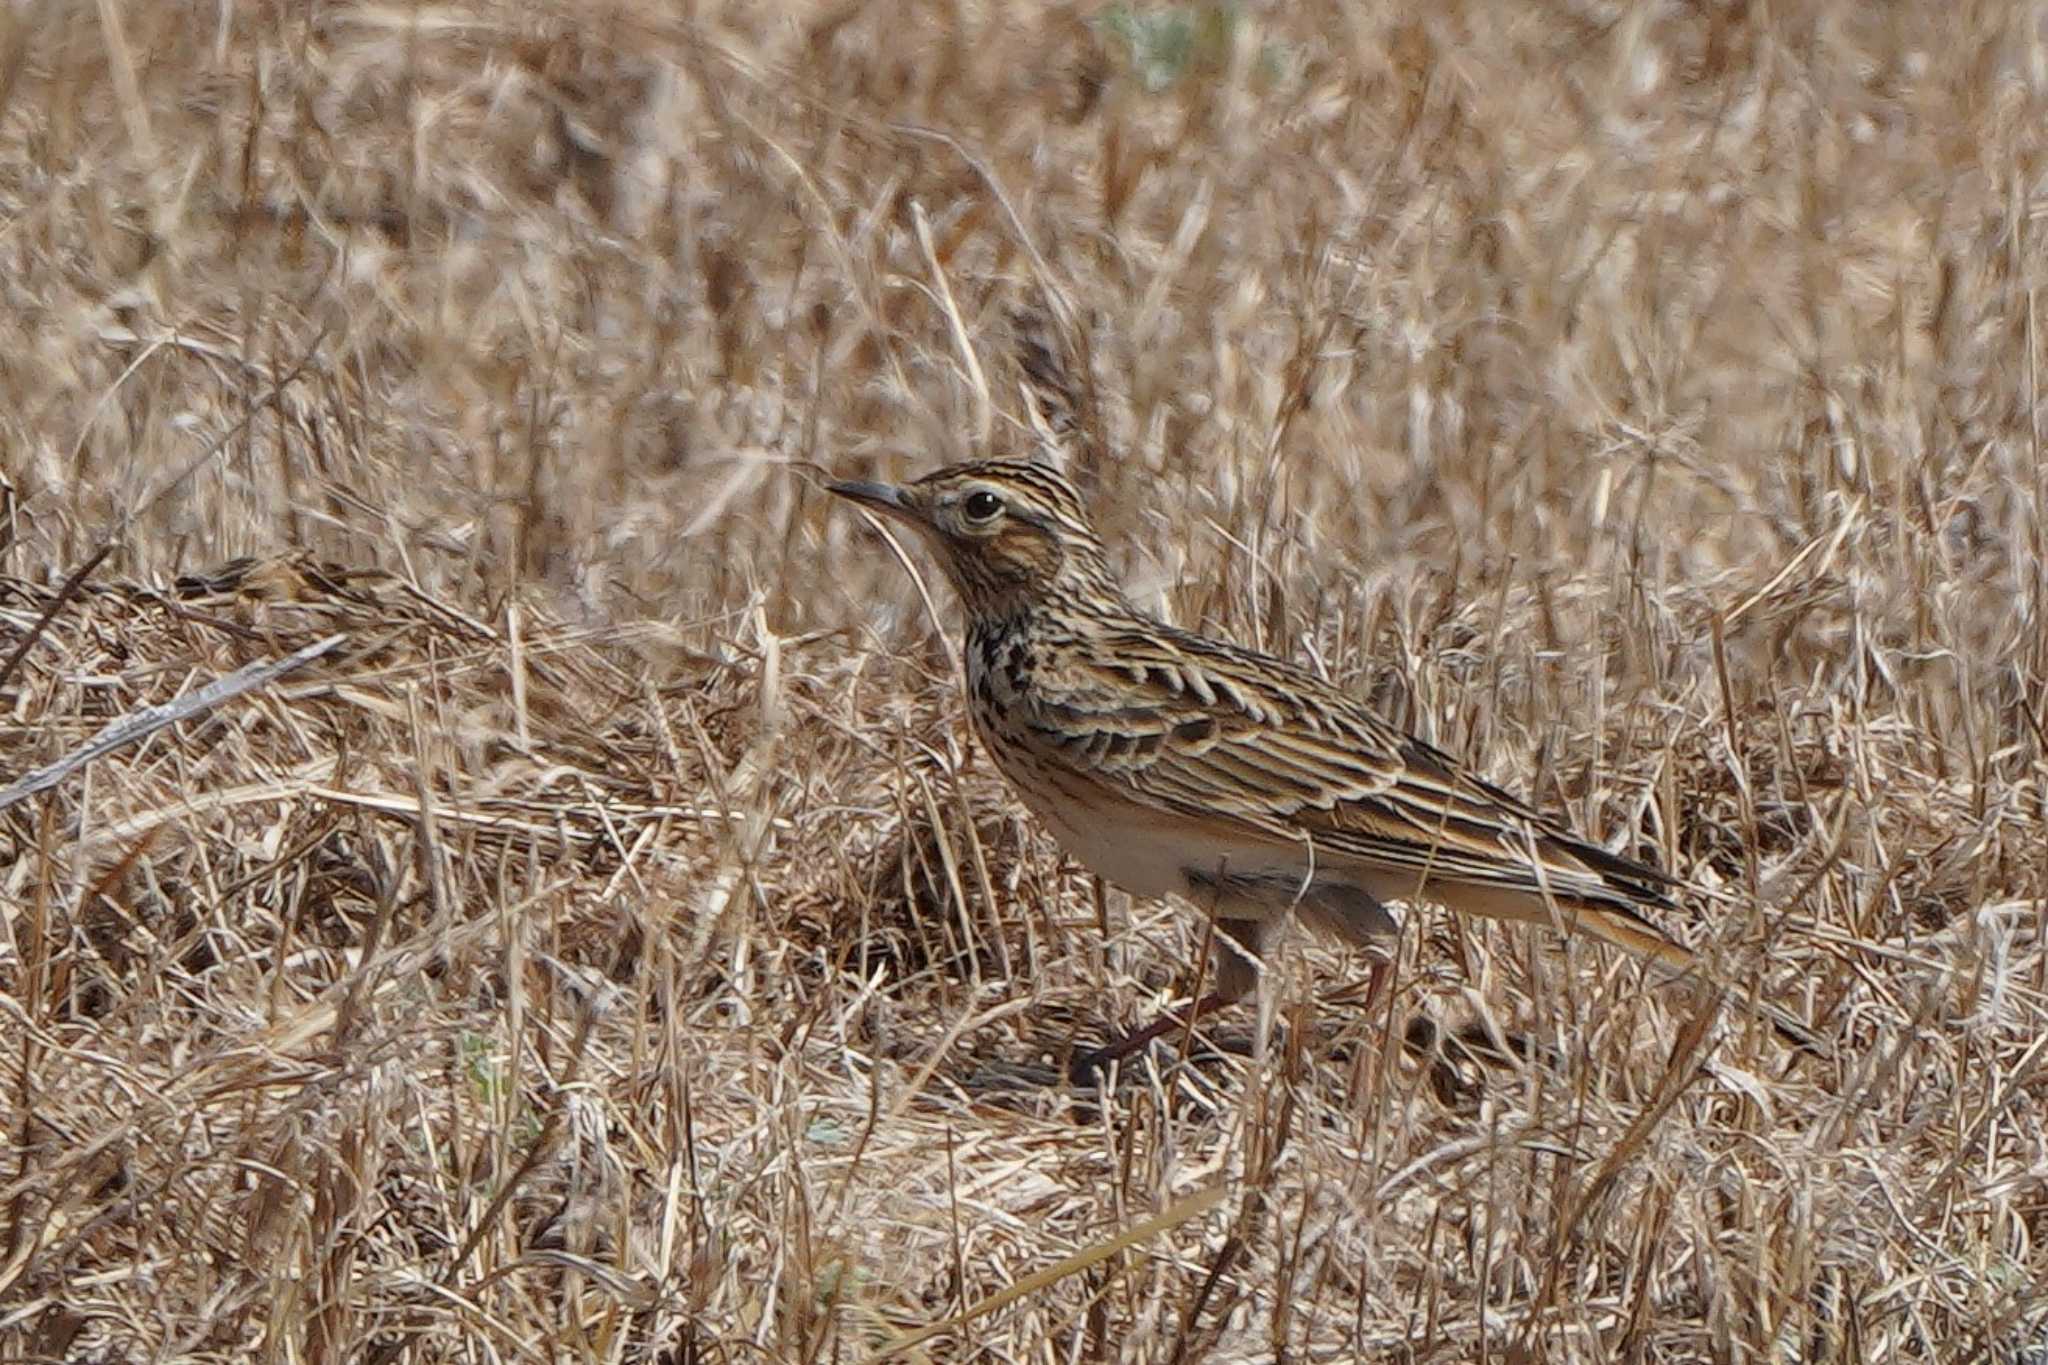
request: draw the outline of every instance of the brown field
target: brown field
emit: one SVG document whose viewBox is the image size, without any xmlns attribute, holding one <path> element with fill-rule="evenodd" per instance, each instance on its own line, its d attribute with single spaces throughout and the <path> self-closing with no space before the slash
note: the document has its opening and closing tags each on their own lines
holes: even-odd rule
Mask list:
<svg viewBox="0 0 2048 1365">
<path fill-rule="evenodd" d="M 111 721 L 339 632 L 341 644 L 283 679 L 99 757 L 0 814 L 0 1361 L 1865 1361 L 2048 1361 L 2048 469 L 2041 436 L 2048 35 L 2039 6 L 1999 3 L 972 3 L 24 3 L 0 26 L 0 788 L 78 749 Z M 905 476 L 972 453 L 1036 450 L 1019 347 L 1046 335 L 1070 385 L 1071 463 L 1145 606 L 1304 662 L 1608 842 L 1685 874 L 1686 937 L 1758 996 L 1814 1021 L 1822 1055 L 1796 1058 L 1748 1010 L 1589 945 L 1408 906 L 1389 1017 L 1358 1008 L 1367 961 L 1302 941 L 1276 964 L 1280 1027 L 1256 1062 L 1241 1008 L 1097 1096 L 1063 1083 L 1061 1064 L 1192 987 L 1199 918 L 1096 886 L 1006 797 L 957 704 L 947 592 L 819 490 L 820 473 Z M 1420 1017 L 1517 1045 L 1495 1057 L 1402 1045 Z"/>
</svg>

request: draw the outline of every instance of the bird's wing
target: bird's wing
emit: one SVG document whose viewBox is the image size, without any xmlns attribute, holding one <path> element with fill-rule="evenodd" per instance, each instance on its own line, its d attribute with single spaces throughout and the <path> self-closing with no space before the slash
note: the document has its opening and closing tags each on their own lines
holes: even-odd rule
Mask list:
<svg viewBox="0 0 2048 1365">
<path fill-rule="evenodd" d="M 1059 749 L 1068 769 L 1102 785 L 1113 798 L 1174 813 L 1238 841 L 1300 847 L 1306 834 L 1319 865 L 1345 864 L 1414 876 L 1416 892 L 1457 886 L 1452 904 L 1482 914 L 1540 922 L 1559 909 L 1566 924 L 1680 972 L 1704 970 L 1700 961 L 1641 912 L 1676 908 L 1661 888 L 1676 884 L 1670 875 L 1579 839 L 1526 803 L 1475 775 L 1450 755 L 1379 720 L 1328 684 L 1297 667 L 1234 646 L 1160 627 L 1112 632 L 1073 646 L 1033 679 L 1040 712 L 1033 741 Z M 1789 1040 L 1806 1051 L 1822 1050 L 1805 1022 L 1769 1000 L 1755 1006 Z M 1705 978 L 1725 992 L 1741 992 L 1710 972 Z"/>
<path fill-rule="evenodd" d="M 1672 878 L 1578 839 L 1517 798 L 1477 777 L 1451 756 L 1379 720 L 1328 684 L 1297 667 L 1223 643 L 1160 627 L 1106 632 L 1076 645 L 1035 678 L 1039 714 L 1034 737 L 1125 799 L 1201 819 L 1227 821 L 1240 835 L 1297 846 L 1312 838 L 1318 859 L 1355 861 L 1383 872 L 1414 874 L 1418 891 L 1428 882 L 1452 883 L 1619 909 L 1670 905 L 1657 888 Z"/>
</svg>

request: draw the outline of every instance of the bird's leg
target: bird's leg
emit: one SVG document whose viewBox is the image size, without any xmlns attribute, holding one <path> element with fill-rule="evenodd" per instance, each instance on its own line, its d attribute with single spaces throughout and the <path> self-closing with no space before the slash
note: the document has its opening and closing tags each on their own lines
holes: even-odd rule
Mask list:
<svg viewBox="0 0 2048 1365">
<path fill-rule="evenodd" d="M 1101 1047 L 1075 1057 L 1071 1065 L 1072 1077 L 1079 1084 L 1094 1084 L 1108 1067 L 1139 1053 L 1161 1038 L 1190 1030 L 1204 1015 L 1237 1001 L 1240 997 L 1219 990 L 1211 992 L 1193 1004 L 1185 1015 L 1168 1011 L 1145 1026 Z"/>
<path fill-rule="evenodd" d="M 1391 957 L 1376 951 L 1369 954 L 1370 968 L 1364 1006 L 1365 1017 L 1370 1020 L 1374 1017 L 1391 975 L 1393 963 Z"/>
<path fill-rule="evenodd" d="M 1093 1085 L 1110 1065 L 1128 1059 L 1168 1034 L 1189 1032 L 1204 1015 L 1245 998 L 1257 982 L 1261 973 L 1251 945 L 1262 945 L 1265 926 L 1255 922 L 1217 921 L 1212 952 L 1216 988 L 1196 1001 L 1185 1014 L 1169 1011 L 1142 1028 L 1101 1047 L 1074 1057 L 1069 1071 L 1076 1084 Z"/>
</svg>

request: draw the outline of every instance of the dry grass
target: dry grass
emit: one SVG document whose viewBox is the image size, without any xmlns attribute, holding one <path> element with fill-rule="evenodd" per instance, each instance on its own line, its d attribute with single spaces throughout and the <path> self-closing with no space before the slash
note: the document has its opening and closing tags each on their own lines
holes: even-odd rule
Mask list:
<svg viewBox="0 0 2048 1365">
<path fill-rule="evenodd" d="M 2048 54 L 2037 9 L 2000 3 L 1114 5 L 501 3 L 189 6 L 15 4 L 0 28 L 0 658 L 0 786 L 74 749 L 110 720 L 341 630 L 343 647 L 257 694 L 165 730 L 0 813 L 0 1360 L 856 1360 L 897 1345 L 905 1359 L 2027 1361 L 2048 1353 L 2048 860 L 2039 294 Z M 942 637 L 899 564 L 817 490 L 812 470 L 910 472 L 974 451 L 1032 448 L 1010 315 L 1060 309 L 1082 424 L 1075 458 L 1143 601 L 1305 660 L 1588 825 L 1719 890 L 1684 931 L 1821 1028 L 1828 1055 L 1795 1062 L 1761 1029 L 1596 950 L 1410 911 L 1397 1008 L 1522 1039 L 1521 1061 L 1419 1060 L 1344 1001 L 1364 967 L 1309 946 L 1286 965 L 1286 1039 L 1265 1064 L 1212 1055 L 1098 1099 L 1050 1082 L 1060 1061 L 1185 989 L 1200 930 L 1176 910 L 1097 894 L 1006 799 L 964 730 Z"/>
</svg>

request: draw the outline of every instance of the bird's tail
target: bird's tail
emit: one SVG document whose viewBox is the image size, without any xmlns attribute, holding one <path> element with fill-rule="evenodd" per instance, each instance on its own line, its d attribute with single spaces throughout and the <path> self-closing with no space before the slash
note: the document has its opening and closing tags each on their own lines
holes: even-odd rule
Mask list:
<svg viewBox="0 0 2048 1365">
<path fill-rule="evenodd" d="M 1740 1008 L 1753 1008 L 1792 1046 L 1817 1056 L 1824 1054 L 1819 1038 L 1805 1022 L 1783 1007 L 1761 999 L 1752 1000 L 1748 991 L 1721 978 L 1700 955 L 1672 938 L 1625 906 L 1585 903 L 1558 906 L 1557 913 L 1567 930 L 1583 932 L 1628 951 L 1678 975 L 1698 978 Z"/>
<path fill-rule="evenodd" d="M 1460 910 L 1498 918 L 1553 924 L 1566 932 L 1584 934 L 1624 950 L 1674 975 L 1699 980 L 1741 1008 L 1751 1008 L 1767 1020 L 1778 1034 L 1795 1047 L 1818 1056 L 1825 1053 L 1818 1037 L 1806 1023 L 1782 1007 L 1761 999 L 1751 1003 L 1748 991 L 1723 979 L 1700 955 L 1672 938 L 1637 911 L 1636 904 L 1671 905 L 1662 894 L 1628 885 L 1615 886 L 1608 895 L 1552 887 L 1549 896 L 1531 896 L 1526 890 L 1516 894 L 1498 887 L 1448 887 L 1440 884 L 1433 889 Z"/>
</svg>

